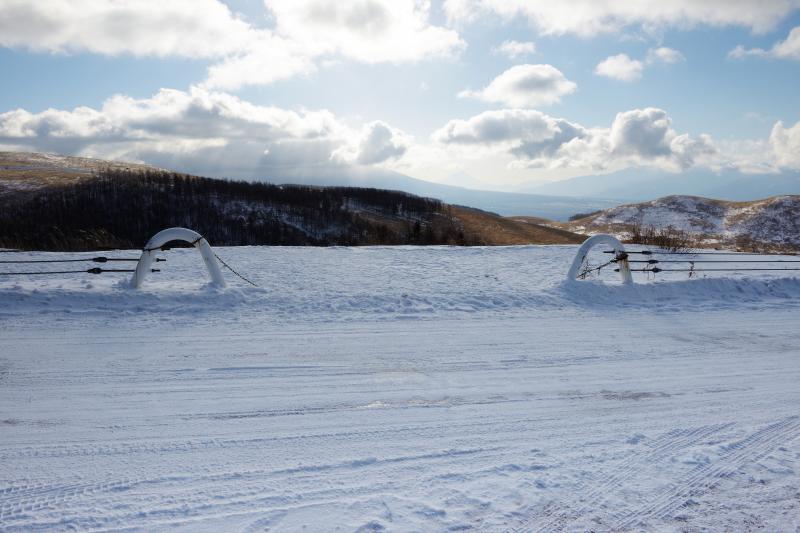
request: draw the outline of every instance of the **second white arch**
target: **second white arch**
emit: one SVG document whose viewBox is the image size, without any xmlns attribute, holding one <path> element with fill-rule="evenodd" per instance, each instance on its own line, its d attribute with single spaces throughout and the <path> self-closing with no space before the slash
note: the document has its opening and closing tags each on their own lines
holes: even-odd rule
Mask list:
<svg viewBox="0 0 800 533">
<path fill-rule="evenodd" d="M 605 245 L 611 248 L 614 252 L 622 281 L 626 284 L 632 284 L 633 280 L 624 245 L 617 238 L 612 235 L 606 234 L 597 234 L 590 237 L 582 243 L 572 263 L 567 275 L 567 279 L 571 281 L 576 280 L 580 274 L 581 268 L 585 261 L 588 254 L 593 247 L 600 245 Z"/>
</svg>

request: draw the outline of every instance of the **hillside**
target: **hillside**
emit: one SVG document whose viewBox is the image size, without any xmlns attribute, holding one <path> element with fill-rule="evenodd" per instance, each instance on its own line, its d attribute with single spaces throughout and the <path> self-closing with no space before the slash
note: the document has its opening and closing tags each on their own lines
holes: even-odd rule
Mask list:
<svg viewBox="0 0 800 533">
<path fill-rule="evenodd" d="M 583 237 L 558 229 L 521 223 L 479 210 L 449 205 L 441 201 L 400 192 L 369 188 L 278 185 L 197 177 L 145 166 L 83 158 L 7 152 L 0 155 L 0 247 L 51 250 L 80 250 L 104 248 L 138 248 L 152 235 L 164 227 L 183 226 L 195 229 L 219 245 L 312 245 L 439 244 L 462 245 L 558 244 L 581 242 Z"/>
<path fill-rule="evenodd" d="M 133 163 L 123 163 L 100 159 L 31 152 L 0 152 L 0 196 L 36 191 L 49 186 L 61 186 L 79 183 L 102 170 L 126 170 L 130 171 L 163 170 L 152 166 Z"/>
<path fill-rule="evenodd" d="M 609 209 L 566 223 L 555 225 L 568 231 L 585 233 L 609 232 L 627 239 L 636 227 L 674 228 L 689 234 L 701 245 L 710 246 L 722 245 L 745 250 L 757 247 L 771 249 L 800 250 L 800 195 L 787 195 L 746 202 L 734 202 L 690 196 L 669 196 L 646 202 L 624 205 Z"/>
</svg>

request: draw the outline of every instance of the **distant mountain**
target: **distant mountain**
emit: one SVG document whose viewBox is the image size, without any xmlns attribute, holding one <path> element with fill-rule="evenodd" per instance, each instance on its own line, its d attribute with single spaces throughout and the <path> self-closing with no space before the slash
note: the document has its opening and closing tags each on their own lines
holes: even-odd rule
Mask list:
<svg viewBox="0 0 800 533">
<path fill-rule="evenodd" d="M 448 203 L 478 208 L 505 216 L 516 215 L 530 215 L 557 220 L 566 220 L 574 214 L 611 207 L 622 202 L 607 198 L 600 199 L 576 195 L 566 196 L 492 191 L 472 189 L 436 183 L 410 177 L 390 170 L 352 167 L 343 167 L 337 171 L 324 170 L 314 173 L 294 173 L 269 178 L 272 182 L 327 186 L 340 186 L 371 187 L 394 190 L 399 190 L 417 195 L 438 198 Z"/>
<path fill-rule="evenodd" d="M 694 169 L 678 174 L 671 173 L 648 167 L 639 167 L 620 171 L 604 175 L 590 175 L 544 184 L 533 184 L 522 187 L 520 191 L 530 193 L 614 199 L 621 199 L 625 201 L 640 201 L 668 195 L 691 195 L 735 201 L 743 201 L 780 195 L 800 194 L 800 174 L 764 175 L 750 175 L 735 171 L 727 171 L 716 174 L 708 170 Z"/>
<path fill-rule="evenodd" d="M 733 202 L 690 196 L 669 196 L 646 202 L 619 206 L 558 226 L 569 231 L 587 234 L 603 232 L 615 234 L 624 239 L 629 238 L 635 229 L 648 228 L 662 229 L 670 227 L 689 234 L 703 245 L 719 245 L 742 249 L 762 248 L 800 251 L 800 195 L 786 195 L 745 202 Z"/>
<path fill-rule="evenodd" d="M 304 245 L 437 244 L 466 245 L 561 244 L 581 242 L 584 236 L 538 224 L 522 223 L 480 210 L 449 205 L 440 200 L 373 188 L 279 185 L 198 177 L 144 166 L 130 167 L 116 162 L 104 168 L 101 160 L 0 154 L 0 247 L 48 250 L 94 250 L 106 248 L 139 248 L 156 232 L 167 227 L 183 226 L 195 229 L 216 245 Z"/>
</svg>

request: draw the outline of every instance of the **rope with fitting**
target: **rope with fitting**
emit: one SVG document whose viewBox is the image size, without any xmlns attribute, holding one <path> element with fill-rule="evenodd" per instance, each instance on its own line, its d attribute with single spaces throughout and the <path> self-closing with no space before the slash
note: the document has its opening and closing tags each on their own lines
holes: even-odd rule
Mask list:
<svg viewBox="0 0 800 533">
<path fill-rule="evenodd" d="M 219 262 L 226 268 L 229 270 L 235 275 L 249 284 L 255 287 L 259 287 L 258 285 L 247 278 L 235 270 L 229 265 L 221 258 L 215 253 L 213 254 Z"/>
<path fill-rule="evenodd" d="M 137 258 L 110 258 L 101 256 L 99 257 L 76 259 L 51 259 L 43 260 L 39 259 L 35 260 L 16 260 L 0 261 L 0 264 L 22 264 L 45 263 L 60 263 L 83 262 L 89 262 L 89 261 L 98 263 L 115 262 L 136 262 L 140 260 Z M 156 263 L 166 261 L 164 258 L 155 258 Z"/>
<path fill-rule="evenodd" d="M 22 272 L 0 272 L 0 276 L 33 275 L 46 275 L 63 274 L 86 273 L 94 274 L 111 273 L 126 273 L 135 272 L 135 269 L 104 269 L 97 267 L 96 267 L 85 270 L 59 271 Z M 160 269 L 151 269 L 151 272 L 160 272 Z"/>
<path fill-rule="evenodd" d="M 740 252 L 704 251 L 665 251 L 640 250 L 636 251 L 627 251 L 628 254 L 655 255 L 710 255 L 733 256 L 763 256 L 767 255 L 786 256 L 794 256 L 798 255 L 794 253 L 778 254 L 768 254 L 753 252 Z M 601 253 L 611 254 L 616 252 L 610 250 L 606 250 Z"/>
</svg>

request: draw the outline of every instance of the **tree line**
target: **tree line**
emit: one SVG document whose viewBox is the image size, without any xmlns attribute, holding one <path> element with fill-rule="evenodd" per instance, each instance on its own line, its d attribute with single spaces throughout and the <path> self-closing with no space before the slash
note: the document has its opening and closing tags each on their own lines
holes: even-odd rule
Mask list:
<svg viewBox="0 0 800 533">
<path fill-rule="evenodd" d="M 215 245 L 297 245 L 448 244 L 469 245 L 461 224 L 450 212 L 450 207 L 438 200 L 420 197 L 401 192 L 366 188 L 283 185 L 205 178 L 163 171 L 137 171 L 108 169 L 78 183 L 42 189 L 36 192 L 5 197 L 0 205 L 0 247 L 7 248 L 74 251 L 113 248 L 140 248 L 153 234 L 167 227 L 180 226 L 195 229 Z"/>
</svg>

